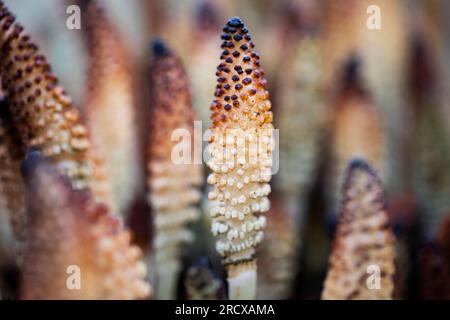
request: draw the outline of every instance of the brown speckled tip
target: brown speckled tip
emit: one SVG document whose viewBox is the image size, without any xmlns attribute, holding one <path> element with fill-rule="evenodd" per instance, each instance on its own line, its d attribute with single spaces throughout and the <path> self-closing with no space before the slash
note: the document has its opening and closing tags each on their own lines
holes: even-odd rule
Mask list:
<svg viewBox="0 0 450 320">
<path fill-rule="evenodd" d="M 26 191 L 28 202 L 27 245 L 24 250 L 22 298 L 27 299 L 135 299 L 146 298 L 150 293 L 150 286 L 145 281 L 146 268 L 141 258 L 141 251 L 130 243 L 130 233 L 122 227 L 121 221 L 112 217 L 105 206 L 96 204 L 88 193 L 72 190 L 69 179 L 56 173 L 52 167 L 44 161 L 42 155 L 36 152 L 28 154 L 21 168 L 26 182 Z M 69 290 L 66 284 L 77 284 L 67 280 L 70 275 L 75 277 L 78 269 L 81 274 L 81 290 Z"/>
<path fill-rule="evenodd" d="M 336 232 L 334 245 L 329 264 L 329 268 L 322 295 L 322 299 L 391 299 L 394 287 L 393 278 L 395 270 L 394 263 L 395 251 L 394 237 L 390 227 L 386 209 L 386 197 L 381 183 L 374 170 L 363 160 L 353 160 L 348 168 L 342 190 L 342 198 L 339 224 Z M 371 265 L 379 268 L 379 289 L 377 289 L 374 273 L 368 269 Z"/>
<path fill-rule="evenodd" d="M 171 150 L 174 144 L 170 137 L 173 131 L 178 128 L 185 128 L 192 130 L 196 116 L 192 107 L 189 80 L 180 59 L 168 46 L 165 42 L 160 39 L 155 39 L 152 45 L 152 52 L 153 58 L 150 69 L 150 113 L 151 117 L 150 126 L 150 137 L 148 154 L 151 159 L 155 159 L 171 161 Z"/>
<path fill-rule="evenodd" d="M 364 82 L 362 78 L 362 74 L 363 62 L 360 56 L 353 52 L 349 56 L 344 62 L 340 74 L 339 85 L 341 85 L 341 91 L 345 92 L 348 91 L 364 96 L 368 96 L 368 92 L 364 89 Z"/>
<path fill-rule="evenodd" d="M 264 73 L 260 66 L 259 55 L 253 50 L 254 46 L 247 28 L 239 17 L 234 17 L 229 20 L 223 29 L 221 62 L 217 69 L 217 84 L 210 110 L 212 123 L 209 142 L 211 158 L 208 164 L 212 171 L 208 178 L 208 183 L 215 186 L 208 196 L 213 204 L 211 208 L 212 224 L 212 231 L 216 238 L 216 248 L 223 258 L 223 264 L 227 266 L 229 275 L 248 267 L 255 271 L 255 248 L 262 240 L 266 220 L 262 213 L 269 209 L 270 203 L 267 196 L 270 192 L 271 167 L 273 119 Z M 250 151 L 243 146 L 250 137 L 253 142 L 258 141 L 260 147 L 255 162 L 249 161 Z M 223 159 L 223 154 L 234 154 L 240 156 Z M 227 142 L 225 153 L 223 149 L 225 138 Z"/>
<path fill-rule="evenodd" d="M 375 169 L 371 167 L 367 161 L 363 159 L 359 158 L 354 158 L 349 161 L 347 170 L 345 178 L 342 189 L 343 193 L 342 205 L 344 205 L 347 199 L 348 194 L 348 190 L 355 186 L 351 185 L 354 183 L 355 175 L 363 173 L 368 176 L 379 189 L 375 191 L 380 194 L 376 200 L 380 200 L 382 205 L 382 210 L 386 210 L 387 205 L 386 202 L 386 197 L 384 194 L 384 190 L 382 189 L 381 182 Z M 344 207 L 342 207 L 340 212 L 344 212 Z"/>
<path fill-rule="evenodd" d="M 173 50 L 168 47 L 164 41 L 158 39 L 153 42 L 153 58 L 150 70 L 150 128 L 147 153 L 149 161 L 148 167 L 150 176 L 149 186 L 160 179 L 175 179 L 169 187 L 163 185 L 159 188 L 149 188 L 156 192 L 163 191 L 170 192 L 169 188 L 182 188 L 188 185 L 197 185 L 201 179 L 200 166 L 192 164 L 175 165 L 172 160 L 172 150 L 176 144 L 171 138 L 174 131 L 178 129 L 185 129 L 194 137 L 193 132 L 196 115 L 192 107 L 189 80 L 180 60 Z M 186 176 L 176 176 L 177 169 L 181 172 L 190 172 L 193 174 Z M 187 182 L 185 186 L 182 181 Z M 177 185 L 176 181 L 182 184 Z"/>
<path fill-rule="evenodd" d="M 108 74 L 97 74 L 100 72 L 106 72 L 104 69 L 106 65 L 110 71 L 118 71 L 123 77 L 122 73 L 128 73 L 128 58 L 125 46 L 119 31 L 109 18 L 104 8 L 95 0 L 90 0 L 83 9 L 85 28 L 83 35 L 87 43 L 88 57 L 90 65 L 93 69 L 89 68 L 87 72 L 92 74 L 97 77 L 108 76 Z M 90 84 L 90 91 L 96 88 L 96 84 L 93 79 Z M 106 60 L 102 61 L 101 57 Z M 98 87 L 102 84 L 97 84 Z"/>
<path fill-rule="evenodd" d="M 86 153 L 89 147 L 86 130 L 80 123 L 78 111 L 73 107 L 72 102 L 62 87 L 59 86 L 57 77 L 51 73 L 51 68 L 45 57 L 39 53 L 38 47 L 34 44 L 21 25 L 15 22 L 15 18 L 8 10 L 2 2 L 0 2 L 0 66 L 2 87 L 10 104 L 15 128 L 17 129 L 19 136 L 26 148 L 39 148 L 57 166 L 60 171 L 70 177 L 74 188 L 79 189 L 89 188 L 90 165 Z"/>
<path fill-rule="evenodd" d="M 10 224 L 14 233 L 15 238 L 20 241 L 24 239 L 25 213 L 23 182 L 20 172 L 20 163 L 24 157 L 22 145 L 12 125 L 12 121 L 8 102 L 2 97 L 0 97 L 0 202 L 6 206 L 6 211 L 9 216 Z"/>
<path fill-rule="evenodd" d="M 192 150 L 196 142 L 197 134 L 194 135 L 194 121 L 197 117 L 192 107 L 189 80 L 180 60 L 176 54 L 162 40 L 158 40 L 153 43 L 153 56 L 149 74 L 150 84 L 149 106 L 150 110 L 150 131 L 148 137 L 147 153 L 148 159 L 147 167 L 148 173 L 148 201 L 152 208 L 154 215 L 155 236 L 153 241 L 155 252 L 155 264 L 157 272 L 156 298 L 161 299 L 175 299 L 175 286 L 181 267 L 181 257 L 186 245 L 192 242 L 194 238 L 192 231 L 188 228 L 188 223 L 197 220 L 199 215 L 198 203 L 200 199 L 200 187 L 203 181 L 203 172 L 201 166 L 193 162 L 193 158 L 188 159 L 188 163 L 179 163 L 171 157 L 174 149 L 181 142 L 186 143 L 186 147 Z M 185 140 L 173 141 L 171 136 L 178 131 L 189 134 L 190 141 Z"/>
<path fill-rule="evenodd" d="M 264 77 L 264 73 L 260 65 L 260 55 L 253 50 L 254 44 L 249 33 L 247 28 L 239 17 L 234 17 L 229 20 L 223 29 L 223 33 L 221 37 L 223 41 L 221 47 L 223 51 L 220 57 L 221 62 L 217 68 L 217 83 L 214 95 L 216 97 L 212 103 L 210 108 L 212 112 L 211 119 L 213 123 L 213 127 L 228 127 L 239 126 L 239 121 L 243 116 L 249 120 L 255 120 L 260 124 L 272 122 L 272 114 L 270 110 L 269 94 L 266 88 L 267 82 Z M 262 103 L 255 105 L 255 101 Z M 254 108 L 259 106 L 259 110 Z"/>
<path fill-rule="evenodd" d="M 155 59 L 156 59 L 159 57 L 166 57 L 174 54 L 171 50 L 162 39 L 158 38 L 157 38 L 155 39 L 154 39 L 151 46 L 152 46 L 152 54 Z"/>
</svg>

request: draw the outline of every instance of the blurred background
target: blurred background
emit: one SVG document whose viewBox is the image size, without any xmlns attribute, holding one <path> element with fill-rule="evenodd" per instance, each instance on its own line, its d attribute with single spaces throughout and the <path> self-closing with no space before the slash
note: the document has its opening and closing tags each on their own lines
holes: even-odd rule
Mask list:
<svg viewBox="0 0 450 320">
<path fill-rule="evenodd" d="M 387 190 L 390 216 L 397 238 L 397 269 L 395 298 L 450 298 L 450 263 L 438 241 L 448 230 L 444 223 L 450 214 L 450 2 L 444 0 L 176 0 L 98 0 L 122 35 L 133 71 L 137 108 L 149 109 L 147 72 L 151 57 L 150 43 L 154 37 L 162 38 L 178 53 L 190 78 L 194 107 L 206 130 L 209 125 L 209 109 L 215 86 L 215 70 L 219 61 L 221 28 L 230 17 L 237 15 L 245 21 L 251 33 L 268 81 L 276 126 L 280 131 L 280 171 L 272 180 L 272 203 L 265 240 L 259 249 L 259 298 L 319 299 L 326 273 L 329 253 L 338 216 L 338 192 L 343 171 L 349 159 L 355 156 L 365 157 L 378 171 Z M 5 0 L 6 4 L 43 50 L 63 85 L 81 110 L 86 88 L 86 50 L 83 44 L 83 15 L 80 30 L 68 30 L 66 26 L 68 0 Z M 187 251 L 179 284 L 179 298 L 186 297 L 186 286 L 199 269 L 213 267 L 216 287 L 223 281 L 223 271 L 209 232 L 208 204 L 206 199 L 202 200 L 203 218 L 192 226 L 197 238 Z M 135 234 L 136 242 L 148 251 L 151 243 L 151 214 L 146 202 L 137 200 L 128 222 Z M 380 29 L 369 29 L 366 23 L 374 14 L 366 8 L 374 4 L 380 8 Z"/>
</svg>

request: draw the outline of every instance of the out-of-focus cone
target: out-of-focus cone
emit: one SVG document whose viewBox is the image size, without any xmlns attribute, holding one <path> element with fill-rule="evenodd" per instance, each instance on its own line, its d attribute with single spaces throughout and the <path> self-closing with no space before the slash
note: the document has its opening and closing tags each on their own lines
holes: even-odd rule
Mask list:
<svg viewBox="0 0 450 320">
<path fill-rule="evenodd" d="M 361 30 L 364 26 L 359 25 L 360 20 L 360 15 L 364 15 L 365 9 L 361 11 L 361 1 L 357 0 L 343 0 L 339 1 L 331 0 L 325 0 L 323 4 L 323 11 L 324 53 L 324 83 L 327 88 L 331 88 L 332 82 L 336 80 L 341 67 L 345 62 L 350 54 L 356 51 L 359 45 L 359 39 Z"/>
<path fill-rule="evenodd" d="M 274 186 L 280 192 L 282 210 L 288 215 L 294 225 L 293 231 L 297 240 L 293 245 L 299 246 L 292 250 L 296 251 L 295 259 L 299 260 L 294 269 L 297 274 L 300 260 L 304 258 L 303 240 L 307 234 L 306 221 L 311 214 L 311 197 L 312 191 L 317 181 L 326 124 L 328 114 L 326 106 L 326 98 L 323 82 L 325 62 L 323 49 L 324 49 L 320 3 L 313 0 L 291 0 L 282 2 L 284 14 L 279 16 L 280 33 L 276 39 L 283 44 L 276 50 L 269 49 L 277 63 L 273 71 L 276 75 L 275 100 L 274 106 L 279 132 L 279 172 L 274 177 Z M 313 241 L 307 244 L 315 247 L 309 252 L 315 252 L 314 257 L 321 257 L 317 247 L 323 248 L 322 242 Z M 264 290 L 268 296 L 272 290 Z M 312 227 L 310 222 L 307 227 Z"/>
<path fill-rule="evenodd" d="M 294 288 L 297 271 L 300 242 L 301 240 L 296 231 L 296 225 L 293 221 L 293 217 L 288 214 L 283 208 L 281 199 L 273 197 L 271 199 L 271 208 L 266 215 L 267 219 L 267 225 L 264 239 L 257 251 L 258 255 L 258 290 L 257 295 L 258 299 L 288 299 L 292 293 Z"/>
<path fill-rule="evenodd" d="M 141 164 L 138 146 L 138 125 L 136 119 L 136 109 L 134 104 L 133 85 L 131 74 L 131 64 L 125 48 L 125 45 L 114 25 L 110 22 L 104 11 L 95 0 L 90 0 L 85 5 L 83 14 L 84 27 L 88 53 L 88 83 L 86 101 L 84 110 L 87 124 L 96 153 L 94 170 L 105 170 L 104 174 L 100 172 L 94 174 L 106 176 L 110 183 L 112 195 L 107 199 L 111 202 L 112 210 L 125 214 L 129 208 L 136 195 Z M 103 161 L 104 169 L 99 169 L 99 161 Z"/>
<path fill-rule="evenodd" d="M 330 156 L 327 190 L 327 202 L 329 210 L 331 214 L 336 214 L 338 210 L 338 203 L 337 199 L 339 186 L 341 182 L 348 163 L 352 158 L 359 157 L 366 159 L 377 171 L 383 178 L 385 169 L 384 157 L 385 151 L 385 140 L 382 123 L 378 108 L 369 93 L 364 86 L 363 81 L 360 76 L 360 60 L 353 55 L 346 64 L 344 73 L 337 96 L 332 105 L 329 136 L 330 144 L 329 148 Z"/>
<path fill-rule="evenodd" d="M 96 204 L 88 193 L 73 191 L 67 179 L 54 171 L 36 151 L 28 154 L 22 168 L 26 183 L 26 195 L 28 211 L 27 234 L 27 244 L 24 251 L 22 298 L 27 299 L 138 299 L 148 297 L 151 291 L 149 284 L 144 281 L 146 270 L 145 264 L 141 260 L 141 251 L 137 247 L 130 244 L 130 233 L 124 229 L 120 220 L 112 217 L 106 206 Z"/>
<path fill-rule="evenodd" d="M 209 108 L 211 92 L 214 92 L 215 82 L 214 74 L 217 66 L 217 55 L 219 51 L 220 44 L 220 40 L 217 34 L 220 29 L 220 19 L 221 15 L 220 8 L 213 1 L 203 1 L 198 7 L 196 17 L 193 19 L 195 26 L 192 27 L 197 30 L 202 30 L 198 35 L 194 45 L 192 47 L 192 51 L 187 64 L 187 72 L 192 80 L 193 102 L 194 107 L 198 114 L 205 130 L 211 125 L 210 117 L 210 112 Z"/>
<path fill-rule="evenodd" d="M 150 72 L 151 88 L 150 92 L 151 126 L 148 149 L 148 174 L 149 202 L 153 209 L 155 230 L 154 252 L 156 279 L 156 297 L 160 299 L 172 299 L 176 297 L 176 286 L 181 266 L 181 259 L 183 252 L 183 246 L 191 242 L 194 237 L 187 224 L 199 218 L 199 210 L 197 206 L 200 199 L 200 186 L 203 181 L 203 172 L 200 163 L 202 154 L 196 154 L 197 139 L 202 139 L 194 131 L 194 121 L 196 117 L 191 104 L 191 98 L 188 79 L 180 60 L 162 41 L 158 40 L 153 43 L 153 60 Z M 173 134 L 182 140 L 176 143 L 172 140 Z M 177 159 L 184 156 L 189 158 Z"/>
<path fill-rule="evenodd" d="M 411 65 L 410 90 L 412 119 L 411 136 L 409 143 L 409 149 L 412 161 L 411 171 L 410 175 L 413 179 L 414 190 L 418 197 L 420 208 L 423 212 L 421 218 L 426 236 L 431 237 L 435 236 L 438 228 L 450 207 L 450 129 L 445 118 L 445 102 L 442 92 L 442 75 L 437 67 L 433 49 L 426 40 L 419 35 L 415 36 Z"/>
<path fill-rule="evenodd" d="M 278 125 L 280 129 L 280 154 L 279 173 L 275 180 L 277 188 L 282 192 L 286 208 L 297 223 L 302 224 L 306 198 L 309 194 L 316 179 L 322 142 L 326 120 L 326 112 L 323 91 L 321 87 L 322 81 L 322 53 L 321 41 L 317 35 L 309 34 L 302 37 L 294 48 L 291 57 L 282 64 L 279 71 L 283 74 L 278 83 Z"/>
<path fill-rule="evenodd" d="M 0 42 L 3 52 L 0 62 L 1 79 L 5 96 L 9 102 L 13 121 L 13 125 L 25 149 L 39 149 L 57 168 L 60 172 L 69 177 L 75 189 L 89 189 L 91 166 L 88 152 L 90 147 L 86 129 L 81 123 L 78 112 L 73 105 L 71 100 L 62 87 L 58 85 L 58 78 L 51 73 L 51 68 L 44 55 L 39 52 L 38 48 L 24 31 L 23 27 L 15 21 L 15 17 L 10 13 L 4 4 L 0 0 Z"/>
<path fill-rule="evenodd" d="M 361 9 L 358 15 L 359 22 L 357 23 L 360 34 L 358 38 L 358 52 L 364 62 L 364 68 L 362 72 L 377 104 L 379 106 L 384 125 L 386 138 L 386 167 L 390 174 L 386 178 L 386 187 L 394 194 L 403 191 L 406 183 L 405 179 L 406 169 L 403 164 L 405 152 L 401 152 L 409 119 L 405 109 L 406 105 L 406 84 L 409 31 L 408 18 L 411 13 L 409 0 L 363 0 L 358 1 Z M 377 17 L 380 17 L 380 29 L 373 29 Z M 376 13 L 379 7 L 379 16 Z"/>
<path fill-rule="evenodd" d="M 329 268 L 322 294 L 322 299 L 391 299 L 394 291 L 394 271 L 395 243 L 393 234 L 390 227 L 386 207 L 386 196 L 382 185 L 374 170 L 364 160 L 352 160 L 347 170 L 342 190 L 340 218 L 336 232 L 333 248 L 329 263 Z"/>
</svg>

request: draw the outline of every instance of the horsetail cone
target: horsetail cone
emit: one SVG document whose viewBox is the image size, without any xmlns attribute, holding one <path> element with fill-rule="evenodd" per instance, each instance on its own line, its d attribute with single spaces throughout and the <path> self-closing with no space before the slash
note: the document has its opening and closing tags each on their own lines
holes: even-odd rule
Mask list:
<svg viewBox="0 0 450 320">
<path fill-rule="evenodd" d="M 154 242 L 155 258 L 157 276 L 156 289 L 156 297 L 162 299 L 170 299 L 175 298 L 176 280 L 181 269 L 181 262 L 184 246 L 192 242 L 194 235 L 188 227 L 189 223 L 198 219 L 200 213 L 198 207 L 201 194 L 200 187 L 203 181 L 203 171 L 200 165 L 192 162 L 188 163 L 172 158 L 180 144 L 175 145 L 172 136 L 178 132 L 188 133 L 192 139 L 182 142 L 182 148 L 194 158 L 195 154 L 190 152 L 198 137 L 194 133 L 194 121 L 196 116 L 191 104 L 191 98 L 188 78 L 178 57 L 161 40 L 156 40 L 153 45 L 153 53 L 154 57 L 150 73 L 150 80 L 152 85 L 150 93 L 151 109 L 151 130 L 148 143 L 148 174 L 149 202 L 155 212 L 154 223 L 156 236 Z"/>
<path fill-rule="evenodd" d="M 363 160 L 352 160 L 347 170 L 342 192 L 340 218 L 336 233 L 332 252 L 329 263 L 329 267 L 322 294 L 322 299 L 392 299 L 394 287 L 394 268 L 395 249 L 394 236 L 390 227 L 386 207 L 386 197 L 381 183 L 374 170 Z"/>
<path fill-rule="evenodd" d="M 136 108 L 134 102 L 132 74 L 129 56 L 122 38 L 114 24 L 108 18 L 102 7 L 95 1 L 88 1 L 84 6 L 85 39 L 88 56 L 88 83 L 85 110 L 86 122 L 94 145 L 99 157 L 103 158 L 103 166 L 111 187 L 113 203 L 112 208 L 116 208 L 120 212 L 125 213 L 134 199 L 137 188 L 140 163 L 139 159 L 137 123 L 135 118 L 136 114 Z"/>
<path fill-rule="evenodd" d="M 417 35 L 414 40 L 409 79 L 410 86 L 411 122 L 411 132 L 408 143 L 410 158 L 411 165 L 407 167 L 412 180 L 412 185 L 421 207 L 424 233 L 432 238 L 439 230 L 450 207 L 450 132 L 445 112 L 443 107 L 446 103 L 441 90 L 443 81 L 436 64 L 436 53 L 430 42 Z"/>
<path fill-rule="evenodd" d="M 319 168 L 322 141 L 325 136 L 328 113 L 323 86 L 323 42 L 319 34 L 314 31 L 306 31 L 298 40 L 292 41 L 292 53 L 280 64 L 279 73 L 284 75 L 279 77 L 277 86 L 278 94 L 277 126 L 284 132 L 280 137 L 280 169 L 274 183 L 282 193 L 284 207 L 297 225 L 300 233 L 303 228 L 306 214 L 306 197 L 310 192 L 317 177 Z"/>
<path fill-rule="evenodd" d="M 40 54 L 38 48 L 24 31 L 22 26 L 15 22 L 15 18 L 0 0 L 0 49 L 2 53 L 0 60 L 0 71 L 3 90 L 10 104 L 14 125 L 25 148 L 33 148 L 40 149 L 60 171 L 70 178 L 75 189 L 86 189 L 89 185 L 90 167 L 87 154 L 90 145 L 85 127 L 80 123 L 79 114 L 73 105 L 71 100 L 62 87 L 58 85 L 58 78 L 51 73 L 51 68 L 44 55 Z"/>
<path fill-rule="evenodd" d="M 338 199 L 339 187 L 344 175 L 347 164 L 353 158 L 360 158 L 367 159 L 383 178 L 385 174 L 385 135 L 383 129 L 383 124 L 378 107 L 365 86 L 361 73 L 361 60 L 356 56 L 352 56 L 345 65 L 343 71 L 341 88 L 338 89 L 338 93 L 331 113 L 330 130 L 330 169 L 327 179 L 330 186 L 327 191 L 328 204 L 332 213 L 337 215 L 339 208 L 339 203 Z"/>
<path fill-rule="evenodd" d="M 324 93 L 322 87 L 322 70 L 323 66 L 322 51 L 322 42 L 316 34 L 309 34 L 302 37 L 293 49 L 293 53 L 290 58 L 283 62 L 281 72 L 287 76 L 280 77 L 278 87 L 279 93 L 279 110 L 277 114 L 278 126 L 283 129 L 283 134 L 280 138 L 280 170 L 277 181 L 277 187 L 281 189 L 284 194 L 295 197 L 294 201 L 298 204 L 298 196 L 304 198 L 310 191 L 317 175 L 321 142 L 323 135 L 326 115 Z"/>
<path fill-rule="evenodd" d="M 259 55 L 253 51 L 254 45 L 246 27 L 240 18 L 236 17 L 229 20 L 223 29 L 221 62 L 217 69 L 217 83 L 214 100 L 211 105 L 211 135 L 209 142 L 211 157 L 207 164 L 212 171 L 208 178 L 208 183 L 215 186 L 208 196 L 212 202 L 212 231 L 216 238 L 216 249 L 222 255 L 224 264 L 228 270 L 228 278 L 230 285 L 230 298 L 254 298 L 256 287 L 256 269 L 255 248 L 263 239 L 263 229 L 266 223 L 265 217 L 258 214 L 268 210 L 270 205 L 267 196 L 270 191 L 273 139 L 272 111 L 263 71 L 260 67 Z"/>
<path fill-rule="evenodd" d="M 67 178 L 59 174 L 35 152 L 30 152 L 22 166 L 26 187 L 27 204 L 29 216 L 27 223 L 27 232 L 28 242 L 24 249 L 23 277 L 21 293 L 23 299 L 137 299 L 149 297 L 151 290 L 150 285 L 145 281 L 146 267 L 141 258 L 142 254 L 139 248 L 131 244 L 130 232 L 122 226 L 121 221 L 110 214 L 107 207 L 96 203 L 89 193 L 73 190 Z"/>
</svg>

